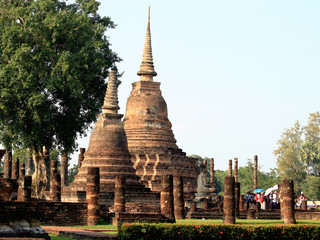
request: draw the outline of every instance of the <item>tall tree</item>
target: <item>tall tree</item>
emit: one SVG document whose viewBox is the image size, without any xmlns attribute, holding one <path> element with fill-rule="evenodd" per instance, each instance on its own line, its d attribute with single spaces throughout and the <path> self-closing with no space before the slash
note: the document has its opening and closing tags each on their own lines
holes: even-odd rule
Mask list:
<svg viewBox="0 0 320 240">
<path fill-rule="evenodd" d="M 67 152 L 72 152 L 75 147 L 75 141 L 78 135 L 84 135 L 90 124 L 95 120 L 103 101 L 106 84 L 105 80 L 108 75 L 108 69 L 120 60 L 115 53 L 109 48 L 110 44 L 105 34 L 106 30 L 115 26 L 109 17 L 102 17 L 97 13 L 99 4 L 96 0 L 78 0 L 73 4 L 68 4 L 64 1 L 54 0 L 15 0 L 13 1 L 0 1 L 0 133 L 10 133 L 12 142 L 16 145 L 32 149 L 35 154 L 35 177 L 38 182 L 46 182 L 45 175 L 46 168 L 42 155 L 42 147 L 46 146 L 49 150 L 54 146 Z"/>
<path fill-rule="evenodd" d="M 305 162 L 307 166 L 308 177 L 311 171 L 311 174 L 316 176 L 320 176 L 320 121 L 320 112 L 315 112 L 317 113 L 313 113 L 309 114 L 308 122 L 307 125 L 302 129 L 304 129 L 305 141 L 303 146 L 302 153 L 301 157 Z"/>
<path fill-rule="evenodd" d="M 282 179 L 286 178 L 293 179 L 295 183 L 296 190 L 300 190 L 301 186 L 301 182 L 305 179 L 306 175 L 306 169 L 303 161 L 301 160 L 300 155 L 302 147 L 303 142 L 302 135 L 303 133 L 300 122 L 296 121 L 293 127 L 289 129 L 285 129 L 277 143 L 278 147 L 274 152 L 277 159 L 278 173 L 281 178 Z"/>
</svg>

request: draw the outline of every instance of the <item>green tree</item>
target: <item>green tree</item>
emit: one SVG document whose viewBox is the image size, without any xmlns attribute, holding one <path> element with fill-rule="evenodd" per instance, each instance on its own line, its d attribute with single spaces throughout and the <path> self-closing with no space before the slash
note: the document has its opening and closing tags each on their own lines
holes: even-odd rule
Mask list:
<svg viewBox="0 0 320 240">
<path fill-rule="evenodd" d="M 76 174 L 77 176 L 78 170 L 78 165 L 76 164 L 74 164 L 72 168 L 68 168 L 68 182 L 71 183 L 74 181 Z"/>
<path fill-rule="evenodd" d="M 317 113 L 313 113 L 309 114 L 308 123 L 303 129 L 304 130 L 305 140 L 304 144 L 303 144 L 301 157 L 303 162 L 305 162 L 307 170 L 307 175 L 309 176 L 311 174 L 315 176 L 320 176 L 320 121 L 320 112 L 315 112 Z"/>
<path fill-rule="evenodd" d="M 319 200 L 320 198 L 320 177 L 313 176 L 309 176 L 302 182 L 301 186 L 301 190 L 303 190 L 305 195 L 307 196 L 308 200 Z"/>
<path fill-rule="evenodd" d="M 315 175 L 319 174 L 318 173 L 319 152 L 319 150 L 317 146 L 316 148 L 316 143 L 308 141 L 307 141 L 303 143 L 302 146 L 300 153 L 300 158 L 301 160 L 305 165 L 307 173 L 307 178 L 310 174 L 310 171 Z"/>
<path fill-rule="evenodd" d="M 224 194 L 224 185 L 225 177 L 228 176 L 228 170 L 224 171 L 220 170 L 216 170 L 214 176 L 215 176 L 216 192 L 217 194 L 222 195 Z"/>
<path fill-rule="evenodd" d="M 240 182 L 241 193 L 246 193 L 246 191 L 253 189 L 254 185 L 254 164 L 252 160 L 248 158 L 246 165 L 247 166 L 241 167 L 239 168 L 238 173 L 239 177 L 238 181 Z M 257 184 L 258 182 L 258 188 L 261 188 L 265 190 L 277 184 L 281 183 L 281 179 L 280 178 L 277 174 L 275 169 L 270 169 L 270 172 L 262 172 L 258 167 L 257 175 L 258 179 Z"/>
<path fill-rule="evenodd" d="M 306 175 L 306 169 L 303 162 L 300 157 L 303 141 L 302 136 L 303 132 L 300 124 L 297 120 L 293 127 L 289 129 L 285 129 L 277 143 L 278 147 L 274 152 L 277 159 L 277 163 L 278 169 L 277 171 L 281 179 L 293 179 L 295 184 L 295 189 L 300 191 L 301 187 L 301 182 L 305 179 Z"/>
<path fill-rule="evenodd" d="M 106 30 L 115 26 L 109 17 L 99 17 L 98 10 L 99 3 L 94 0 L 78 0 L 73 4 L 68 4 L 64 1 L 54 0 L 16 0 L 14 1 L 0 1 L 0 134 L 10 133 L 10 139 L 14 146 L 31 149 L 35 154 L 35 180 L 46 183 L 46 164 L 43 159 L 42 147 L 46 146 L 49 150 L 54 146 L 67 152 L 72 152 L 76 146 L 75 141 L 78 135 L 83 136 L 91 123 L 95 120 L 103 101 L 108 73 L 108 69 L 120 60 L 110 48 L 110 44 L 105 34 Z M 2 141 L 6 147 L 10 147 L 7 142 Z"/>
</svg>

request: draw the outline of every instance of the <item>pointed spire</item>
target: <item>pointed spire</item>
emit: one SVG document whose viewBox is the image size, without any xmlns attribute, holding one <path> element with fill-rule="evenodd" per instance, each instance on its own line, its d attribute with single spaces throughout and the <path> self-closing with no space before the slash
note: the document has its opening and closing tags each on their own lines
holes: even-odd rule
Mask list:
<svg viewBox="0 0 320 240">
<path fill-rule="evenodd" d="M 110 74 L 109 75 L 109 79 L 106 93 L 104 101 L 104 105 L 102 107 L 104 113 L 112 113 L 117 114 L 119 109 L 120 109 L 118 105 L 118 100 L 117 87 L 118 89 L 117 83 L 117 79 L 116 74 L 114 70 L 111 70 Z"/>
<path fill-rule="evenodd" d="M 157 76 L 157 74 L 154 69 L 153 59 L 152 52 L 151 38 L 150 25 L 150 8 L 149 6 L 148 15 L 148 19 L 147 32 L 146 32 L 144 48 L 143 54 L 142 61 L 139 72 L 137 74 L 142 77 L 139 79 L 142 81 L 153 81 L 153 76 Z"/>
</svg>

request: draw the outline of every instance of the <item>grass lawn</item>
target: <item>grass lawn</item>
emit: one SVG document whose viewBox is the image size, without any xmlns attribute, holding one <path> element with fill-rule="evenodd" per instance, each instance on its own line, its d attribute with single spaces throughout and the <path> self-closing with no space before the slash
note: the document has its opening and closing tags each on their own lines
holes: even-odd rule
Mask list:
<svg viewBox="0 0 320 240">
<path fill-rule="evenodd" d="M 259 220 L 261 219 L 253 220 L 241 219 L 237 219 L 236 222 L 237 225 L 284 225 L 284 222 L 281 220 Z M 175 221 L 179 224 L 223 224 L 223 220 L 221 219 L 204 219 L 206 220 L 198 219 L 185 219 Z M 117 234 L 117 227 L 112 225 L 98 225 L 94 226 L 71 226 L 69 227 L 78 228 L 94 229 L 98 229 L 115 230 L 113 231 L 102 231 L 103 233 L 116 234 Z M 305 224 L 320 225 L 320 221 L 303 220 L 299 220 L 298 219 L 297 224 Z M 57 236 L 52 234 L 48 234 L 50 235 L 52 240 L 71 240 L 71 238 Z"/>
<path fill-rule="evenodd" d="M 107 225 L 103 225 L 87 226 L 69 226 L 73 228 L 77 228 L 92 229 L 110 229 L 114 230 L 113 229 L 117 230 L 117 226 L 111 225 L 105 224 Z"/>
<path fill-rule="evenodd" d="M 51 240 L 74 240 L 72 238 L 62 237 L 51 234 L 48 235 L 51 237 Z"/>
</svg>

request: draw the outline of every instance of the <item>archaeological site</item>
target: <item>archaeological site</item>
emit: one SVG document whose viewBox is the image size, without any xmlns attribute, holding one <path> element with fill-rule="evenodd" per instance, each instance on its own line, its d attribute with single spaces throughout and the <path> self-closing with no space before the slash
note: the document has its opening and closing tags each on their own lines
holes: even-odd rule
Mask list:
<svg viewBox="0 0 320 240">
<path fill-rule="evenodd" d="M 222 219 L 227 224 L 235 224 L 237 219 L 283 219 L 285 223 L 294 224 L 297 219 L 309 219 L 320 220 L 320 213 L 307 209 L 306 202 L 301 209 L 294 209 L 293 180 L 284 180 L 280 187 L 280 192 L 284 193 L 281 202 L 281 209 L 263 209 L 258 205 L 250 206 L 246 203 L 238 176 L 238 159 L 231 160 L 224 165 L 229 165 L 229 173 L 224 182 L 224 195 L 217 195 L 215 180 L 214 159 L 199 163 L 197 158 L 189 157 L 177 145 L 168 114 L 167 104 L 161 93 L 160 82 L 155 81 L 157 74 L 153 61 L 150 25 L 150 8 L 149 10 L 142 60 L 137 75 L 141 78 L 132 84 L 132 90 L 126 104 L 125 116 L 120 113 L 119 102 L 125 99 L 118 99 L 118 76 L 115 70 L 110 70 L 104 102 L 93 128 L 88 146 L 81 146 L 78 162 L 78 172 L 73 182 L 68 184 L 68 171 L 67 156 L 62 154 L 61 162 L 49 159 L 50 173 L 48 186 L 40 199 L 33 194 L 33 186 L 37 184 L 32 177 L 32 158 L 25 161 L 12 158 L 12 151 L 0 149 L 0 160 L 4 170 L 0 177 L 0 239 L 19 237 L 50 239 L 49 235 L 39 226 L 65 226 L 98 225 L 101 220 L 117 225 L 127 222 L 152 222 L 156 223 L 167 222 L 172 223 L 179 219 L 191 218 L 198 219 Z M 254 156 L 254 189 L 258 189 L 258 156 Z"/>
</svg>

